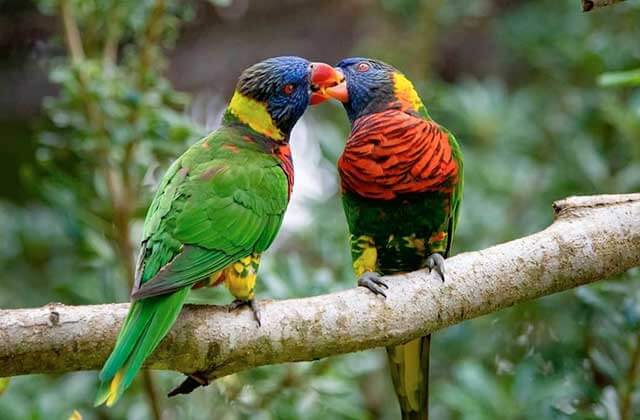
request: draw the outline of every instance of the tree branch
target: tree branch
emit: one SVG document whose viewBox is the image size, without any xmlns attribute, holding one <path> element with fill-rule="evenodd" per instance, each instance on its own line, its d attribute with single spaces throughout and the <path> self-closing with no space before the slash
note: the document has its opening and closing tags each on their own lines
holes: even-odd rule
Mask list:
<svg viewBox="0 0 640 420">
<path fill-rule="evenodd" d="M 618 3 L 625 1 L 626 0 L 581 0 L 582 4 L 582 9 L 585 13 L 595 9 L 600 8 Z"/>
<path fill-rule="evenodd" d="M 148 367 L 186 372 L 208 370 L 212 379 L 261 365 L 314 359 L 398 343 L 525 301 L 582 285 L 625 271 L 640 264 L 640 194 L 571 197 L 554 203 L 555 221 L 550 227 L 538 233 L 480 251 L 461 254 L 447 260 L 447 280 L 444 284 L 424 271 L 391 277 L 387 300 L 383 300 L 360 287 L 315 297 L 261 303 L 262 327 L 258 328 L 249 310 L 230 313 L 218 306 L 186 306 L 172 331 L 148 361 Z M 129 304 L 78 306 L 51 304 L 39 309 L 0 310 L 0 377 L 34 373 L 55 373 L 100 368 L 111 349 Z"/>
<path fill-rule="evenodd" d="M 60 5 L 60 13 L 62 17 L 66 45 L 70 55 L 72 63 L 76 64 L 84 59 L 84 52 L 81 37 L 77 25 L 73 16 L 72 7 L 69 0 L 61 0 Z"/>
</svg>

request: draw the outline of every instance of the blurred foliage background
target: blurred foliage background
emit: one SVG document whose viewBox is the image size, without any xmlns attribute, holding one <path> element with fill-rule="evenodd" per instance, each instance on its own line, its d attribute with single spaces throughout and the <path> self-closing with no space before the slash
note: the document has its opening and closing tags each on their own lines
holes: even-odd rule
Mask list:
<svg viewBox="0 0 640 420">
<path fill-rule="evenodd" d="M 131 261 L 154 186 L 173 157 L 215 126 L 241 68 L 268 56 L 294 54 L 331 63 L 350 55 L 373 56 L 395 64 L 413 80 L 435 119 L 456 133 L 465 154 L 466 188 L 455 252 L 474 250 L 534 232 L 551 223 L 551 201 L 575 194 L 620 193 L 640 191 L 640 69 L 640 3 L 634 0 L 583 15 L 578 0 L 477 0 L 454 3 L 442 0 L 274 1 L 227 0 L 187 1 L 42 0 L 37 2 L 0 0 L 0 177 L 0 308 L 32 307 L 55 301 L 79 305 L 127 300 L 131 276 Z M 623 276 L 525 304 L 437 332 L 432 349 L 432 418 L 437 419 L 640 419 L 640 270 L 633 270 Z M 92 408 L 96 372 L 18 377 L 0 381 L 0 419 L 66 419 L 76 410 L 86 419 L 297 419 L 394 419 L 399 415 L 382 351 L 370 351 L 313 362 L 264 367 L 227 377 L 186 397 L 166 399 L 163 394 L 182 379 L 176 372 L 144 374 L 114 409 Z M 297 174 L 293 201 L 282 233 L 262 265 L 258 296 L 276 298 L 312 295 L 353 286 L 344 219 L 338 199 L 335 164 L 349 129 L 345 115 L 336 104 L 310 110 L 295 130 L 292 141 Z M 193 302 L 229 303 L 231 297 L 223 289 L 193 292 Z"/>
</svg>

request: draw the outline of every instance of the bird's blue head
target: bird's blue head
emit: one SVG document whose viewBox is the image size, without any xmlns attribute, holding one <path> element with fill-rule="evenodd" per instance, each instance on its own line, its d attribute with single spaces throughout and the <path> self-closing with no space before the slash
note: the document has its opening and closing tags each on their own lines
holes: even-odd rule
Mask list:
<svg viewBox="0 0 640 420">
<path fill-rule="evenodd" d="M 311 72 L 320 67 L 332 68 L 325 63 L 311 63 L 303 58 L 292 56 L 284 56 L 266 59 L 244 70 L 239 78 L 234 95 L 227 110 L 233 117 L 261 134 L 278 141 L 287 141 L 292 129 L 310 103 L 313 94 L 311 90 Z"/>
<path fill-rule="evenodd" d="M 392 107 L 418 112 L 424 107 L 411 82 L 399 71 L 392 66 L 381 61 L 369 58 L 354 57 L 341 60 L 336 66 L 337 71 L 343 75 L 343 80 L 333 86 L 324 89 L 325 94 L 342 102 L 350 120 L 353 122 L 360 117 L 372 113 L 379 112 Z"/>
</svg>

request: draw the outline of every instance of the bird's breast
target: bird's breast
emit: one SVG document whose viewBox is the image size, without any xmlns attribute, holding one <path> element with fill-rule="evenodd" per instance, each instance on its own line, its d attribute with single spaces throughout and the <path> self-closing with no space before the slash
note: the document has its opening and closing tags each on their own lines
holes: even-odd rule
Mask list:
<svg viewBox="0 0 640 420">
<path fill-rule="evenodd" d="M 355 121 L 344 151 L 338 162 L 342 189 L 370 199 L 391 200 L 401 195 L 433 191 L 450 192 L 458 179 L 458 166 L 453 156 L 448 134 L 435 123 L 398 110 L 389 110 L 383 112 L 367 115 Z"/>
</svg>

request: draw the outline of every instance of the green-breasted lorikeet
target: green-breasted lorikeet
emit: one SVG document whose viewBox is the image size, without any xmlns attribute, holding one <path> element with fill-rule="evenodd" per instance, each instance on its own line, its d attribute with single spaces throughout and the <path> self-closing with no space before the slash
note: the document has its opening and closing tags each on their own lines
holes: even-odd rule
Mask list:
<svg viewBox="0 0 640 420">
<path fill-rule="evenodd" d="M 280 228 L 293 186 L 293 168 L 288 140 L 292 129 L 309 104 L 322 101 L 322 97 L 312 92 L 311 76 L 321 79 L 334 71 L 331 66 L 321 63 L 311 63 L 299 57 L 278 57 L 265 60 L 250 67 L 241 74 L 233 96 L 224 114 L 221 127 L 192 146 L 172 164 L 164 176 L 146 216 L 132 297 L 133 301 L 117 339 L 115 347 L 99 375 L 100 384 L 95 403 L 113 405 L 131 384 L 146 358 L 151 354 L 176 321 L 190 288 L 205 285 L 215 286 L 224 283 L 237 301 L 250 303 L 259 323 L 253 302 L 256 277 L 261 254 L 270 246 Z"/>
<path fill-rule="evenodd" d="M 328 82 L 323 92 L 342 101 L 351 123 L 351 132 L 338 163 L 344 207 L 351 236 L 351 248 L 354 270 L 359 279 L 357 283 L 384 297 L 387 286 L 379 275 L 407 272 L 423 268 L 435 269 L 444 281 L 444 260 L 449 254 L 457 224 L 463 188 L 463 162 L 460 147 L 452 134 L 432 120 L 410 81 L 396 69 L 381 61 L 364 58 L 349 58 L 337 63 L 335 80 Z M 428 382 L 430 337 L 426 336 L 404 344 L 387 348 L 390 370 L 404 419 L 426 419 L 428 415 Z"/>
</svg>

